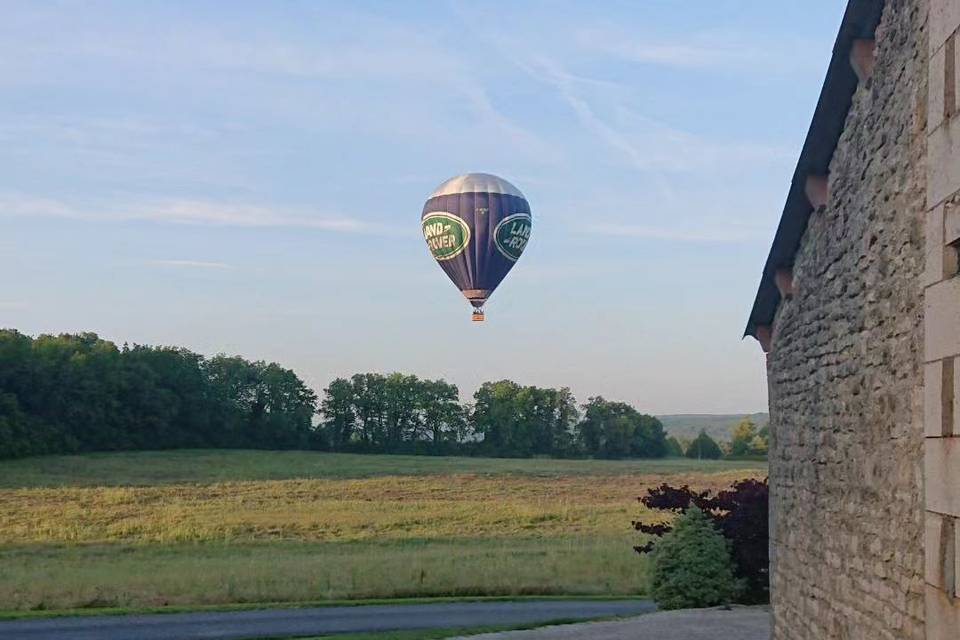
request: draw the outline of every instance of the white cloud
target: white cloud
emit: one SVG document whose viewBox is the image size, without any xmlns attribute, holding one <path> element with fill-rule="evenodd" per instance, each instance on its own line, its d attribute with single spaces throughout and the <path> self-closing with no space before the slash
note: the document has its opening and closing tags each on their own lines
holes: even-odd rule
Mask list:
<svg viewBox="0 0 960 640">
<path fill-rule="evenodd" d="M 690 69 L 721 70 L 741 73 L 749 70 L 766 72 L 802 69 L 818 70 L 825 50 L 829 52 L 829 45 L 796 39 L 787 42 L 783 37 L 769 41 L 752 34 L 737 33 L 729 31 L 707 32 L 685 34 L 682 39 L 663 40 L 643 34 L 627 33 L 615 28 L 592 28 L 578 29 L 574 38 L 577 45 L 584 51 L 636 63 Z M 790 55 L 780 55 L 788 50 Z"/>
<path fill-rule="evenodd" d="M 383 231 L 380 227 L 358 219 L 337 215 L 332 216 L 301 209 L 289 209 L 252 205 L 236 204 L 197 200 L 167 200 L 127 206 L 118 215 L 129 218 L 183 224 L 200 224 L 249 227 L 301 227 L 332 231 L 357 233 Z"/>
<path fill-rule="evenodd" d="M 754 162 L 789 161 L 793 155 L 790 150 L 770 145 L 738 141 L 734 142 L 708 139 L 676 128 L 640 114 L 622 96 L 612 95 L 604 96 L 594 91 L 580 91 L 578 85 L 584 83 L 583 79 L 566 73 L 555 61 L 539 56 L 532 63 L 518 63 L 532 76 L 554 87 L 575 114 L 585 129 L 612 148 L 622 153 L 636 169 L 647 172 L 710 170 L 721 169 Z"/>
<path fill-rule="evenodd" d="M 711 244 L 732 244 L 748 242 L 754 239 L 754 235 L 744 230 L 700 228 L 695 229 L 662 227 L 640 225 L 609 223 L 594 223 L 585 228 L 585 232 L 601 235 L 681 242 L 682 243 Z"/>
<path fill-rule="evenodd" d="M 168 259 L 166 260 L 154 260 L 148 261 L 148 264 L 155 266 L 168 267 L 177 267 L 201 269 L 224 270 L 233 268 L 227 263 L 206 261 L 188 260 Z"/>
<path fill-rule="evenodd" d="M 116 65 L 120 68 L 180 68 L 194 72 L 220 71 L 280 75 L 304 78 L 408 77 L 455 71 L 456 61 L 439 49 L 427 35 L 377 18 L 375 14 L 351 16 L 340 13 L 337 27 L 312 29 L 310 38 L 271 37 L 269 29 L 238 29 L 220 21 L 210 24 L 198 19 L 172 26 L 145 23 L 135 18 L 121 23 L 72 17 L 71 11 L 55 12 L 42 19 L 45 27 L 63 30 L 67 35 L 56 38 L 37 38 L 31 30 L 8 25 L 0 25 L 0 58 L 12 73 L 16 67 L 69 59 L 84 59 Z M 352 37 L 345 38 L 341 35 L 350 31 L 347 20 L 355 26 Z"/>
<path fill-rule="evenodd" d="M 336 203 L 326 201 L 320 209 L 200 198 L 117 198 L 101 190 L 152 189 L 132 185 L 161 184 L 157 190 L 172 192 L 184 184 L 194 194 L 212 185 L 222 192 L 254 190 L 260 177 L 255 169 L 268 154 L 301 152 L 285 137 L 290 130 L 318 141 L 331 132 L 355 131 L 361 138 L 375 138 L 402 149 L 396 140 L 442 141 L 441 151 L 457 158 L 468 147 L 479 157 L 534 157 L 540 162 L 561 156 L 554 142 L 544 141 L 506 115 L 493 100 L 480 75 L 455 47 L 446 48 L 430 35 L 364 16 L 363 28 L 344 41 L 339 28 L 313 39 L 287 40 L 263 32 L 232 32 L 221 25 L 181 28 L 101 34 L 87 23 L 68 37 L 24 44 L 27 52 L 0 37 L 0 55 L 20 56 L 24 66 L 37 65 L 30 78 L 42 77 L 45 69 L 62 67 L 64 60 L 86 60 L 89 66 L 114 72 L 119 81 L 134 69 L 137 79 L 155 74 L 173 90 L 183 90 L 198 81 L 204 85 L 198 92 L 227 89 L 243 95 L 243 105 L 222 124 L 197 124 L 187 116 L 119 112 L 116 117 L 72 111 L 24 117 L 0 125 L 0 140 L 16 153 L 38 163 L 51 157 L 72 172 L 74 164 L 79 166 L 75 181 L 90 176 L 81 201 L 0 192 L 0 215 L 58 217 L 97 221 L 148 220 L 177 224 L 310 228 L 334 232 L 393 235 L 402 231 L 339 211 Z M 258 109 L 282 135 L 277 145 L 259 140 L 263 126 Z M 224 162 L 225 148 L 243 157 L 243 162 Z M 336 152 L 320 151 L 315 154 L 337 164 Z M 329 189 L 329 198 L 342 198 L 339 183 Z M 379 185 L 389 178 L 369 170 Z M 431 174 L 429 186 L 447 176 Z M 259 90 L 267 75 L 270 91 Z M 114 76 L 101 72 L 98 82 Z"/>
<path fill-rule="evenodd" d="M 0 216 L 47 218 L 65 218 L 100 222 L 142 220 L 176 224 L 246 227 L 291 227 L 348 233 L 387 234 L 395 233 L 393 229 L 360 219 L 337 214 L 332 215 L 306 208 L 272 207 L 201 200 L 179 199 L 146 199 L 142 202 L 117 203 L 99 206 L 90 205 L 76 206 L 49 197 L 0 192 Z"/>
<path fill-rule="evenodd" d="M 628 157 L 633 165 L 642 169 L 650 166 L 639 149 L 628 140 L 623 134 L 600 118 L 596 114 L 587 101 L 576 92 L 575 84 L 579 79 L 566 73 L 550 60 L 545 58 L 539 58 L 534 68 L 526 66 L 529 72 L 552 85 L 556 88 L 565 102 L 569 105 L 585 128 L 595 134 L 611 147 L 620 151 Z"/>
<path fill-rule="evenodd" d="M 704 171 L 711 175 L 745 164 L 789 161 L 795 156 L 791 150 L 764 144 L 741 141 L 716 140 L 682 130 L 644 115 L 635 107 L 636 99 L 635 89 L 620 83 L 570 73 L 557 57 L 551 57 L 541 50 L 521 47 L 504 32 L 489 27 L 479 28 L 486 21 L 474 19 L 470 21 L 470 28 L 493 47 L 499 54 L 533 79 L 551 87 L 571 110 L 585 131 L 621 156 L 627 165 L 651 177 L 664 200 L 675 201 L 679 198 L 666 173 Z M 600 43 L 599 31 L 584 31 L 587 35 L 594 34 Z"/>
</svg>

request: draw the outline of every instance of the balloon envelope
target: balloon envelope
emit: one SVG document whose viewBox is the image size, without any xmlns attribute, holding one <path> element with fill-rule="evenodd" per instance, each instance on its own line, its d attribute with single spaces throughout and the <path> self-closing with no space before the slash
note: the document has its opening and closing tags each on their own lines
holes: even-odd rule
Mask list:
<svg viewBox="0 0 960 640">
<path fill-rule="evenodd" d="M 532 219 L 529 204 L 521 192 L 509 182 L 491 174 L 471 173 L 452 178 L 441 184 L 430 196 L 424 206 L 421 220 L 423 233 L 429 250 L 446 274 L 473 305 L 479 310 L 520 257 L 530 237 Z"/>
</svg>

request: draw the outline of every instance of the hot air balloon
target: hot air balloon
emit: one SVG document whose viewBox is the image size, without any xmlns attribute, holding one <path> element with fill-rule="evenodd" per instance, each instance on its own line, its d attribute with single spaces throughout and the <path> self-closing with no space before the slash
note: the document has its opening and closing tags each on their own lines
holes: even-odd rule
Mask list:
<svg viewBox="0 0 960 640">
<path fill-rule="evenodd" d="M 521 192 L 511 183 L 494 175 L 482 173 L 470 173 L 454 177 L 442 183 L 428 198 L 422 212 L 422 229 L 429 251 L 447 275 L 473 306 L 473 321 L 484 320 L 483 305 L 520 257 L 530 237 L 532 219 L 529 204 Z"/>
</svg>

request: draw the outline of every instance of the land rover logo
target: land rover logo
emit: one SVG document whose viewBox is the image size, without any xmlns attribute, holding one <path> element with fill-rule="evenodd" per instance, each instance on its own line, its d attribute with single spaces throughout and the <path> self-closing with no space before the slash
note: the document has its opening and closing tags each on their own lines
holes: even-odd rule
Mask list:
<svg viewBox="0 0 960 640">
<path fill-rule="evenodd" d="M 464 250 L 470 239 L 470 231 L 468 226 L 461 218 L 446 212 L 430 213 L 422 219 L 422 229 L 429 249 L 434 258 L 439 261 L 447 260 L 456 257 Z"/>
<path fill-rule="evenodd" d="M 532 219 L 529 213 L 517 213 L 504 218 L 497 226 L 494 233 L 496 247 L 503 255 L 512 261 L 516 261 L 522 253 L 530 237 Z"/>
</svg>

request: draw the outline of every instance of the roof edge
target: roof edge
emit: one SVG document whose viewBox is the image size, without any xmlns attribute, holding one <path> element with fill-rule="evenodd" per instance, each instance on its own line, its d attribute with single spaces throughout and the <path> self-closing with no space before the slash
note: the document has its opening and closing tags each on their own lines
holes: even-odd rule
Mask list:
<svg viewBox="0 0 960 640">
<path fill-rule="evenodd" d="M 755 300 L 743 336 L 756 336 L 757 326 L 772 325 L 781 297 L 773 280 L 777 269 L 793 267 L 794 258 L 806 229 L 812 209 L 805 193 L 806 178 L 811 175 L 826 175 L 841 134 L 859 81 L 850 61 L 851 47 L 856 39 L 873 39 L 885 4 L 885 0 L 849 0 L 841 24 L 815 111 L 793 175 L 784 208 L 762 274 Z"/>
</svg>

